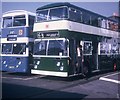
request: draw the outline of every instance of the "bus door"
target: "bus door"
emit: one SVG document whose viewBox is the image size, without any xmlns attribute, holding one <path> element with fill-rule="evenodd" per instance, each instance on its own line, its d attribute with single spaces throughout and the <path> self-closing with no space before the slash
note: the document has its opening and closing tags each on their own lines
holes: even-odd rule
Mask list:
<svg viewBox="0 0 120 100">
<path fill-rule="evenodd" d="M 93 42 L 92 43 L 93 48 L 92 53 L 92 63 L 93 63 L 91 67 L 93 68 L 91 69 L 93 72 L 98 70 L 98 43 L 99 42 L 95 41 Z"/>
<path fill-rule="evenodd" d="M 34 67 L 33 62 L 33 42 L 31 42 L 28 44 L 29 52 L 29 63 L 30 69 Z"/>
<path fill-rule="evenodd" d="M 84 63 L 83 61 L 84 73 L 85 74 L 90 74 L 91 72 L 91 67 L 93 63 L 91 62 L 93 61 L 92 58 L 92 52 L 93 50 L 92 41 L 82 41 L 83 47 Z"/>
<path fill-rule="evenodd" d="M 71 39 L 69 42 L 69 46 L 70 50 L 69 48 L 70 52 L 70 64 L 69 75 L 75 74 L 76 72 L 76 40 L 75 39 Z"/>
<path fill-rule="evenodd" d="M 77 74 L 82 73 L 84 73 L 84 70 L 83 67 L 84 69 L 83 65 L 84 61 L 83 52 L 83 42 L 79 40 L 80 41 L 76 41 L 76 72 Z"/>
</svg>

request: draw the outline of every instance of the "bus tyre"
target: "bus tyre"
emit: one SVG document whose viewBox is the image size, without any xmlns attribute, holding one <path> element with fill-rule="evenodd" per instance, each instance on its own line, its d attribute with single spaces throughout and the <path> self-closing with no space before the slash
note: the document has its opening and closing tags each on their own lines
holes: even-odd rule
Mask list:
<svg viewBox="0 0 120 100">
<path fill-rule="evenodd" d="M 88 67 L 86 66 L 84 66 L 83 70 L 85 75 L 87 75 L 88 71 Z"/>
<path fill-rule="evenodd" d="M 83 68 L 84 66 L 83 70 L 86 77 L 87 78 L 89 78 L 91 75 L 90 64 L 88 61 L 84 62 L 83 66 L 84 64 Z"/>
</svg>

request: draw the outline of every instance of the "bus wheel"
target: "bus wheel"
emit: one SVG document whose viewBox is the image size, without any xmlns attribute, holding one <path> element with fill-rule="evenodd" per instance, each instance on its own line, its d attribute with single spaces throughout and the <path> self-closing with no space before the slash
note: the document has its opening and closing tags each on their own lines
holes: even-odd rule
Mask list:
<svg viewBox="0 0 120 100">
<path fill-rule="evenodd" d="M 86 62 L 84 62 L 83 66 L 84 64 L 83 68 L 84 66 L 83 70 L 86 77 L 87 78 L 91 76 L 91 74 L 90 65 L 88 61 Z"/>
<path fill-rule="evenodd" d="M 88 67 L 86 66 L 84 66 L 83 70 L 85 75 L 87 75 L 88 71 Z"/>
</svg>

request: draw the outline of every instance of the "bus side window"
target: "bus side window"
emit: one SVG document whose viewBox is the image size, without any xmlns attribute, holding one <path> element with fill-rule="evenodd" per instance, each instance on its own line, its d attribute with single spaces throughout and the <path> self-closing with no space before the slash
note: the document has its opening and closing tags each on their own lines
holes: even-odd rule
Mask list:
<svg viewBox="0 0 120 100">
<path fill-rule="evenodd" d="M 82 22 L 82 12 L 79 10 L 71 8 L 69 8 L 69 12 L 70 20 L 80 22 Z"/>
<path fill-rule="evenodd" d="M 101 27 L 101 19 L 102 18 L 98 17 L 98 27 Z"/>
<path fill-rule="evenodd" d="M 102 28 L 106 28 L 106 23 L 105 19 L 102 19 L 101 22 L 101 26 Z"/>
<path fill-rule="evenodd" d="M 12 27 L 12 17 L 6 17 L 4 18 L 3 19 L 3 28 Z"/>
<path fill-rule="evenodd" d="M 84 24 L 88 24 L 89 26 L 90 22 L 90 15 L 88 13 L 84 12 L 83 13 L 83 22 Z"/>
<path fill-rule="evenodd" d="M 91 21 L 91 25 L 98 27 L 99 26 L 98 17 L 96 16 L 91 16 L 91 20 L 90 18 Z"/>
<path fill-rule="evenodd" d="M 86 54 L 92 54 L 92 50 L 93 46 L 92 48 L 92 42 L 86 42 L 85 40 L 83 48 L 83 53 Z"/>
<path fill-rule="evenodd" d="M 33 26 L 35 18 L 34 16 L 29 15 L 29 26 Z"/>
<path fill-rule="evenodd" d="M 109 29 L 109 20 L 106 20 L 106 28 Z"/>
</svg>

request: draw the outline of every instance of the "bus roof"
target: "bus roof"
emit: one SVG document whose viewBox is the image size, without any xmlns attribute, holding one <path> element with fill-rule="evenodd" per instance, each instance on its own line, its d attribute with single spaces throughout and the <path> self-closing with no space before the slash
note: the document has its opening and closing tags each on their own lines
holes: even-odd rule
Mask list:
<svg viewBox="0 0 120 100">
<path fill-rule="evenodd" d="M 36 12 L 43 9 L 47 9 L 57 7 L 65 6 L 70 7 L 75 9 L 79 9 L 79 10 L 87 12 L 92 14 L 97 15 L 103 18 L 108 19 L 114 21 L 116 21 L 108 18 L 109 17 L 107 17 L 93 12 L 82 8 L 80 7 L 78 7 L 74 5 L 67 2 L 63 2 L 59 3 L 56 3 L 48 4 L 44 6 L 40 7 L 37 9 L 36 8 Z"/>
<path fill-rule="evenodd" d="M 44 6 L 38 8 L 36 11 L 44 9 L 56 7 L 63 6 L 70 6 L 72 4 L 65 2 L 67 3 L 56 3 L 48 4 Z"/>
<path fill-rule="evenodd" d="M 8 11 L 2 14 L 4 15 L 1 17 L 13 16 L 25 14 L 36 16 L 36 14 L 25 10 L 10 10 L 12 11 Z"/>
</svg>

